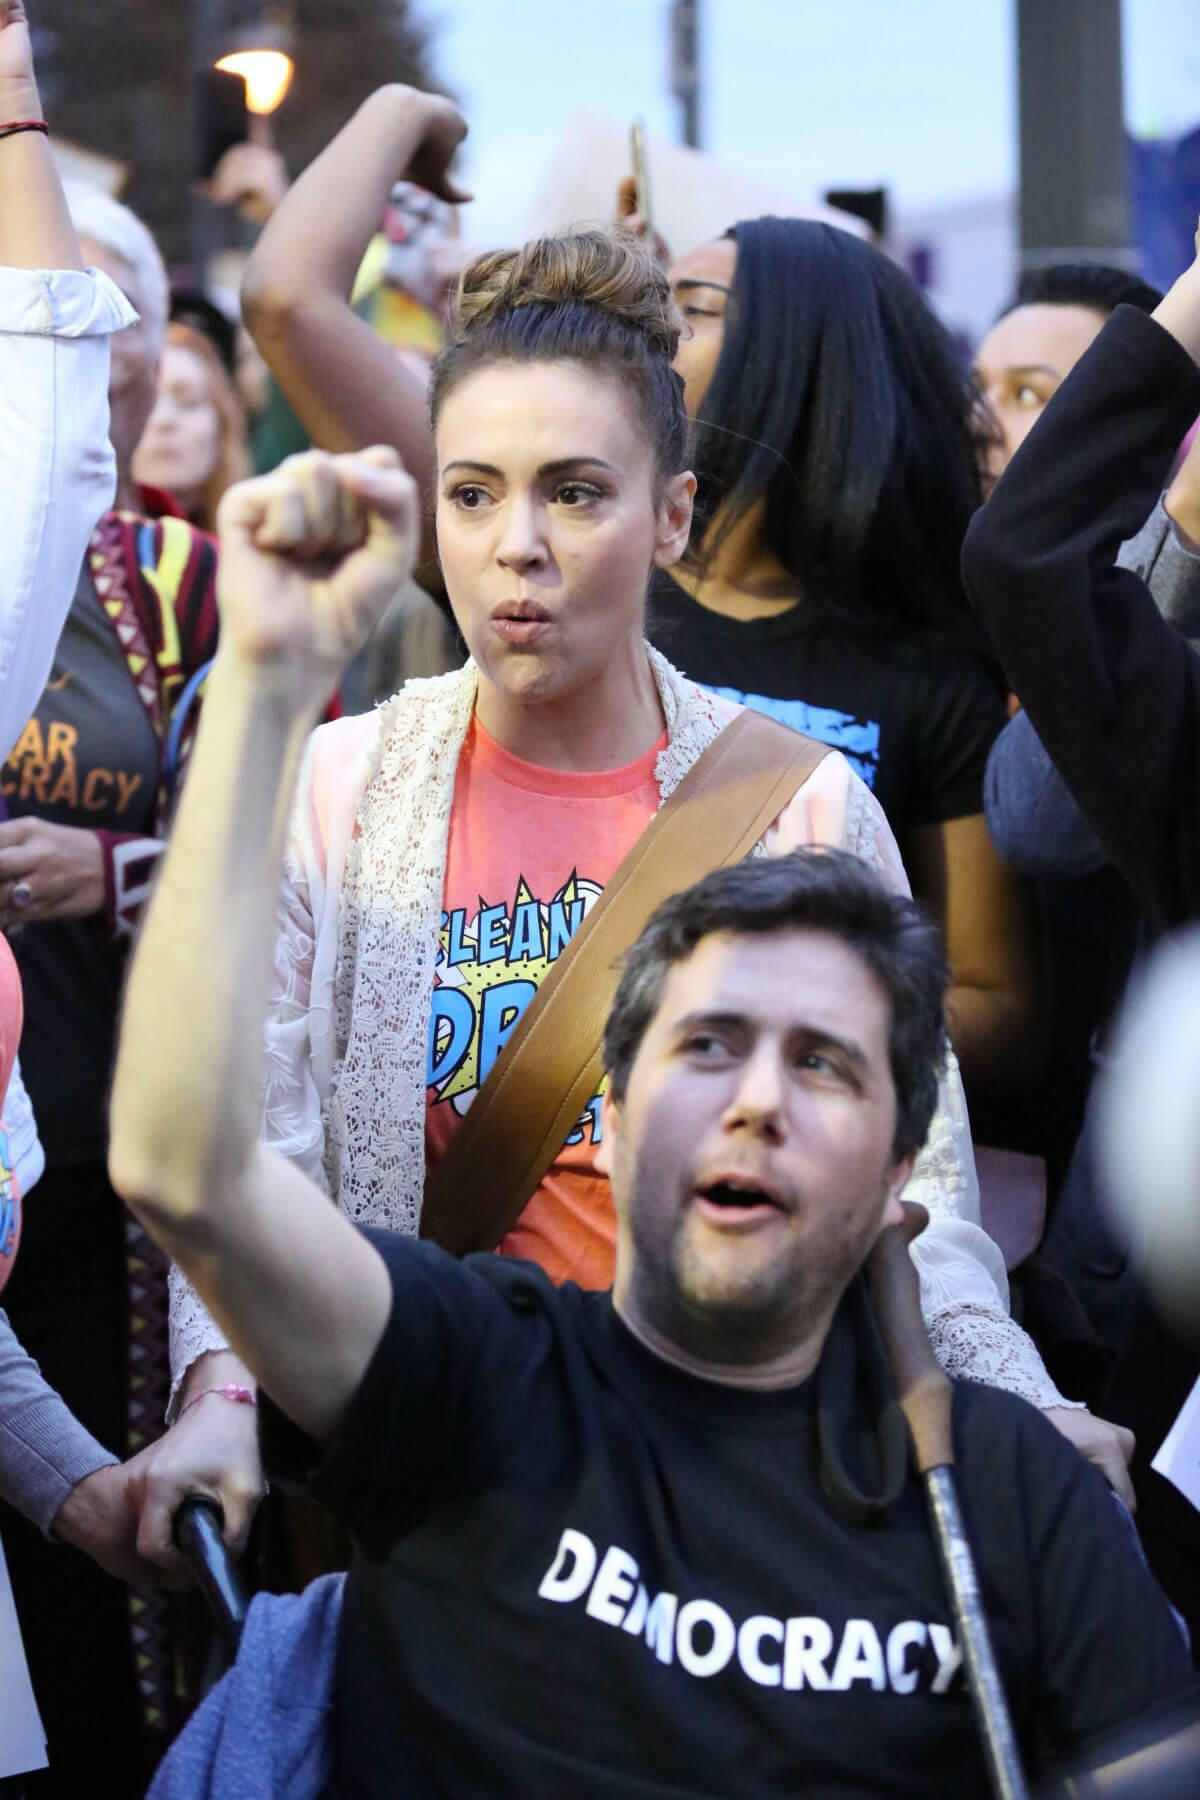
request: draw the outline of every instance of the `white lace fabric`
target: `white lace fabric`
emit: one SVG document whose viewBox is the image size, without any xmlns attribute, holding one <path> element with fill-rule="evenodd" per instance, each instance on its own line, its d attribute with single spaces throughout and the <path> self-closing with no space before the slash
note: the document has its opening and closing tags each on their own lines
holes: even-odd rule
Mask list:
<svg viewBox="0 0 1200 1800">
<path fill-rule="evenodd" d="M 266 1041 L 262 1139 L 301 1167 L 355 1222 L 413 1234 L 418 1231 L 425 1172 L 425 1067 L 455 772 L 474 706 L 478 673 L 469 661 L 461 671 L 408 685 L 372 715 L 320 728 L 309 745 L 284 865 Z M 951 1055 L 941 1084 L 938 1111 L 906 1193 L 928 1207 L 931 1223 L 913 1251 L 920 1275 L 923 1310 L 936 1353 L 949 1373 L 1004 1386 L 1042 1407 L 1064 1404 L 1031 1340 L 1010 1317 L 1003 1258 L 980 1224 L 978 1187 L 958 1066 Z M 878 803 L 840 755 L 831 751 L 798 791 L 758 847 L 769 855 L 816 843 L 850 850 L 871 864 L 893 890 L 910 891 L 895 841 Z M 669 736 L 655 766 L 662 804 L 739 709 L 683 678 L 649 646 Z M 171 1270 L 171 1355 L 175 1389 L 195 1357 L 226 1342 L 190 1286 Z"/>
</svg>

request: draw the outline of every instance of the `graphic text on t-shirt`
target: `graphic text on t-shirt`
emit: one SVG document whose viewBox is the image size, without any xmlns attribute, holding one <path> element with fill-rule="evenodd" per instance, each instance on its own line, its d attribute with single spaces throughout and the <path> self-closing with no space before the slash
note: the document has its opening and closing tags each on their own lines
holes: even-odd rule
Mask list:
<svg viewBox="0 0 1200 1800">
<path fill-rule="evenodd" d="M 436 1096 L 434 1104 L 450 1103 L 460 1115 L 466 1111 L 549 970 L 561 954 L 600 895 L 601 886 L 573 871 L 548 900 L 539 900 L 522 874 L 510 904 L 490 904 L 482 898 L 473 916 L 465 907 L 442 913 L 430 1028 L 426 1083 Z M 588 1104 L 567 1144 L 600 1141 L 601 1088 Z"/>
<path fill-rule="evenodd" d="M 963 1661 L 950 1627 L 943 1622 L 901 1619 L 879 1624 L 861 1617 L 835 1622 L 816 1616 L 755 1613 L 738 1622 L 714 1599 L 649 1591 L 636 1560 L 619 1545 L 610 1545 L 602 1556 L 590 1535 L 569 1527 L 562 1532 L 555 1556 L 538 1587 L 538 1598 L 561 1605 L 582 1603 L 589 1618 L 640 1639 L 661 1664 L 676 1664 L 693 1677 L 705 1679 L 733 1667 L 757 1686 L 845 1693 L 861 1682 L 877 1692 L 946 1694 L 950 1689 Z"/>
<path fill-rule="evenodd" d="M 880 757 L 881 732 L 879 723 L 833 708 L 814 705 L 799 699 L 778 698 L 717 685 L 710 690 L 718 696 L 760 712 L 805 735 L 839 750 L 867 786 L 874 790 Z"/>
</svg>

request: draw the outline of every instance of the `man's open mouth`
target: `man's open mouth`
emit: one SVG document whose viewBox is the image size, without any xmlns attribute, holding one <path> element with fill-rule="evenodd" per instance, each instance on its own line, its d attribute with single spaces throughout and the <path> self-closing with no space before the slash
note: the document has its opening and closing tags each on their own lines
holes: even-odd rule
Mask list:
<svg viewBox="0 0 1200 1800">
<path fill-rule="evenodd" d="M 697 1188 L 696 1197 L 714 1208 L 732 1213 L 745 1212 L 760 1208 L 768 1208 L 778 1211 L 786 1211 L 778 1195 L 747 1178 L 727 1177 Z"/>
</svg>

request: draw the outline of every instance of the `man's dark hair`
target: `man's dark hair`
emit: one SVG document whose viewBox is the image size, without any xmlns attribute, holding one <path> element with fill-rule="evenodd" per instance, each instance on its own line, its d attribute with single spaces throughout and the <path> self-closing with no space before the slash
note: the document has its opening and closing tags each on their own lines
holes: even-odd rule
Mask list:
<svg viewBox="0 0 1200 1800">
<path fill-rule="evenodd" d="M 944 1001 L 950 975 L 940 934 L 911 899 L 891 893 L 862 859 L 842 851 L 802 850 L 780 858 L 754 858 L 712 874 L 659 906 L 628 954 L 605 1030 L 603 1050 L 613 1100 L 621 1103 L 641 1040 L 658 1009 L 670 967 L 687 959 L 702 939 L 714 933 L 767 934 L 799 929 L 825 932 L 840 939 L 859 955 L 886 994 L 889 1005 L 889 1053 L 897 1103 L 895 1155 L 899 1158 L 923 1145 L 937 1101 L 938 1080 L 945 1058 Z"/>
<path fill-rule="evenodd" d="M 1128 271 L 1099 263 L 1080 262 L 1057 264 L 1026 271 L 1021 277 L 1013 297 L 1000 315 L 1005 316 L 1020 306 L 1039 304 L 1083 306 L 1107 317 L 1121 304 L 1132 305 L 1145 312 L 1152 312 L 1163 297 L 1153 286 Z"/>
<path fill-rule="evenodd" d="M 720 356 L 696 419 L 694 461 L 698 485 L 693 546 L 703 567 L 736 524 L 762 501 L 766 543 L 801 590 L 808 616 L 899 635 L 932 629 L 978 649 L 982 643 L 961 587 L 959 564 L 965 528 L 981 500 L 972 385 L 956 345 L 907 274 L 883 253 L 848 232 L 811 220 L 765 217 L 733 226 L 737 255 Z"/>
</svg>

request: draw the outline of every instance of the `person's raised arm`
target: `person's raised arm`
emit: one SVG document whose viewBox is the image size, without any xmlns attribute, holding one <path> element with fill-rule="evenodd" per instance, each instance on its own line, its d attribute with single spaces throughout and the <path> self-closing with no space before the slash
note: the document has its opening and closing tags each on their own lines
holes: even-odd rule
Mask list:
<svg viewBox="0 0 1200 1800">
<path fill-rule="evenodd" d="M 362 1378 L 387 1321 L 391 1287 L 381 1258 L 302 1173 L 258 1144 L 262 1038 L 284 831 L 304 743 L 342 669 L 410 572 L 416 535 L 417 491 L 388 448 L 335 458 L 318 452 L 291 459 L 273 474 L 229 490 L 220 509 L 222 634 L 183 798 L 131 971 L 114 1083 L 110 1161 L 112 1181 L 159 1243 L 184 1270 L 246 1364 L 279 1406 L 312 1438 L 327 1438 Z"/>
<path fill-rule="evenodd" d="M 108 334 L 134 321 L 133 312 L 107 277 L 84 273 L 80 249 L 45 135 L 41 130 L 8 130 L 0 139 L 0 397 L 0 754 L 6 753 L 29 716 L 49 674 L 54 650 L 76 585 L 86 543 L 101 514 L 112 502 L 117 471 L 108 438 Z M 41 111 L 25 8 L 20 0 L 0 0 L 0 129 L 39 123 Z"/>
<path fill-rule="evenodd" d="M 1200 898 L 1200 738 L 1194 728 L 1200 684 L 1200 657 L 1159 613 L 1143 581 L 1116 565 L 1121 544 L 1138 530 L 1156 501 L 1177 448 L 1200 406 L 1200 259 L 1181 276 L 1152 316 L 1120 306 L 1054 396 L 967 532 L 963 556 L 964 583 L 1046 750 L 1109 853 L 1154 918 L 1165 925 L 1194 914 Z"/>
<path fill-rule="evenodd" d="M 23 269 L 83 269 L 84 265 L 55 164 L 44 132 L 28 130 L 0 138 L 0 266 Z M 0 0 L 0 132 L 9 125 L 43 121 L 24 0 Z"/>
<path fill-rule="evenodd" d="M 393 445 L 423 490 L 432 479 L 432 453 L 424 383 L 351 308 L 349 299 L 358 269 L 396 181 L 406 177 L 452 203 L 469 198 L 449 177 L 447 167 L 468 127 L 450 101 L 396 84 L 376 90 L 287 193 L 270 220 L 248 262 L 241 290 L 246 323 L 284 394 L 315 443 L 338 452 L 382 442 Z"/>
</svg>

